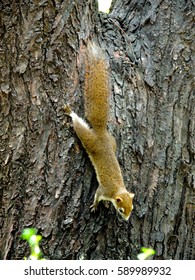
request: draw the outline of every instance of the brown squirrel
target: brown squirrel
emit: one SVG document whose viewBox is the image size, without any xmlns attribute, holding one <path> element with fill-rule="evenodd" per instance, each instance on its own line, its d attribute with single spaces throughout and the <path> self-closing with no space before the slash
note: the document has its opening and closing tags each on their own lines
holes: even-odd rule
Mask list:
<svg viewBox="0 0 195 280">
<path fill-rule="evenodd" d="M 121 170 L 115 154 L 116 150 L 116 142 L 114 138 L 107 130 L 107 124 L 109 112 L 109 103 L 110 87 L 109 78 L 106 60 L 100 48 L 90 42 L 87 49 L 86 71 L 85 80 L 85 113 L 88 120 L 92 127 L 91 129 L 87 123 L 74 112 L 71 109 L 68 105 L 64 106 L 65 113 L 71 117 L 73 122 L 73 127 L 87 152 L 95 169 L 99 186 L 96 191 L 93 204 L 91 207 L 94 212 L 97 208 L 99 201 L 104 200 L 111 201 L 115 208 L 124 219 L 128 221 L 133 208 L 133 200 L 134 194 L 127 191 L 123 181 Z"/>
</svg>

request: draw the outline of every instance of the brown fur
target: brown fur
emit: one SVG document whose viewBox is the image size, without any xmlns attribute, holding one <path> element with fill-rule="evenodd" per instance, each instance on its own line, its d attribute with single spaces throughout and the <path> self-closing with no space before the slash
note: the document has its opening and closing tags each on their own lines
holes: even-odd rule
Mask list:
<svg viewBox="0 0 195 280">
<path fill-rule="evenodd" d="M 106 200 L 111 201 L 116 209 L 125 220 L 129 219 L 133 206 L 133 200 L 134 194 L 128 192 L 124 184 L 120 167 L 115 154 L 116 148 L 116 142 L 114 138 L 106 129 L 109 112 L 109 100 L 110 90 L 108 73 L 105 59 L 101 51 L 95 46 L 95 45 L 89 44 L 87 55 L 87 71 L 85 79 L 85 111 L 87 118 L 92 126 L 91 128 L 79 117 L 73 112 L 71 110 L 69 106 L 65 106 L 65 112 L 72 117 L 74 130 L 75 130 L 88 154 L 95 169 L 99 186 L 96 192 L 93 205 L 92 206 L 92 210 L 96 210 L 96 209 L 100 200 Z"/>
</svg>

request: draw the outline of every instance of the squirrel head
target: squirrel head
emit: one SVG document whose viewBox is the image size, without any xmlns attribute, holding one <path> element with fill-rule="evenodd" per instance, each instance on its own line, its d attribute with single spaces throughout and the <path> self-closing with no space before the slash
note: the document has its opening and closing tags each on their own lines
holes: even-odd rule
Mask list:
<svg viewBox="0 0 195 280">
<path fill-rule="evenodd" d="M 115 196 L 114 200 L 114 204 L 115 208 L 117 211 L 122 217 L 124 219 L 127 221 L 129 218 L 133 209 L 133 201 L 134 195 L 133 193 L 125 192 L 124 193 L 118 194 Z"/>
</svg>

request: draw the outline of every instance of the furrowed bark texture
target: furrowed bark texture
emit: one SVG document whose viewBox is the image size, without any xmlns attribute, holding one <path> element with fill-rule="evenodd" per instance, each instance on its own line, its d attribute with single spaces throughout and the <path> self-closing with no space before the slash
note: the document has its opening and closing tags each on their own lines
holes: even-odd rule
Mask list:
<svg viewBox="0 0 195 280">
<path fill-rule="evenodd" d="M 195 113 L 193 28 L 194 6 L 193 1 L 174 0 L 170 1 L 114 1 L 110 15 L 98 15 L 96 1 L 14 1 L 10 4 L 3 0 L 0 9 L 0 168 L 0 259 L 21 259 L 29 254 L 28 245 L 19 238 L 23 228 L 35 226 L 43 237 L 41 248 L 47 259 L 136 259 L 141 247 L 153 247 L 156 251 L 155 259 L 195 259 L 195 253 L 195 134 Z M 62 110 L 64 103 L 68 103 L 80 116 L 84 116 L 83 91 L 84 73 L 83 58 L 87 40 L 94 40 L 101 46 L 109 60 L 112 92 L 109 128 L 115 136 L 117 143 L 117 155 L 128 190 L 135 193 L 134 210 L 128 222 L 122 221 L 111 204 L 108 209 L 102 202 L 97 213 L 92 214 L 89 208 L 93 201 L 93 196 L 98 185 L 95 174 L 88 157 L 72 128 L 71 123 Z"/>
</svg>

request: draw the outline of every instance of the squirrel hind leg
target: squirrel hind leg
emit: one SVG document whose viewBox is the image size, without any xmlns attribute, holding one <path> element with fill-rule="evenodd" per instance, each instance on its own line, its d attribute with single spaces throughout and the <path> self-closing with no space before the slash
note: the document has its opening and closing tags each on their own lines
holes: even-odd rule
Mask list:
<svg viewBox="0 0 195 280">
<path fill-rule="evenodd" d="M 70 116 L 72 118 L 73 122 L 73 124 L 76 123 L 80 124 L 83 127 L 89 129 L 89 128 L 88 124 L 73 111 L 72 110 L 68 104 L 65 104 L 63 108 L 66 115 Z"/>
<path fill-rule="evenodd" d="M 70 116 L 72 112 L 72 111 L 69 105 L 67 104 L 65 104 L 63 108 L 66 115 Z"/>
<path fill-rule="evenodd" d="M 76 112 L 71 111 L 70 114 L 71 119 L 72 117 L 73 123 L 74 124 L 76 125 L 77 124 L 81 127 L 86 128 L 84 129 L 89 129 L 89 127 L 87 123 L 84 121 L 86 120 L 84 120 L 75 113 Z"/>
<path fill-rule="evenodd" d="M 80 117 L 73 111 L 71 111 L 69 116 L 72 118 L 73 123 L 73 127 L 77 135 L 81 141 L 84 147 L 87 151 L 89 153 L 88 151 L 92 151 L 94 149 L 94 145 L 96 138 L 96 136 L 93 131 L 84 120 Z"/>
</svg>

